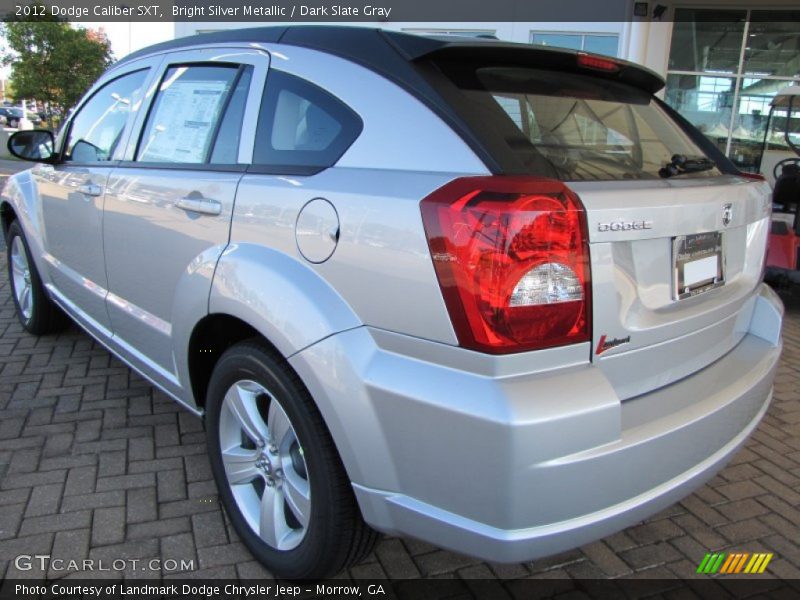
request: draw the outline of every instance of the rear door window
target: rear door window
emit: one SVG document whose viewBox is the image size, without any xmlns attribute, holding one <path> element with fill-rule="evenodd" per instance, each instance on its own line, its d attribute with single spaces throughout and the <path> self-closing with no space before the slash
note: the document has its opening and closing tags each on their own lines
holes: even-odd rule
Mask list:
<svg viewBox="0 0 800 600">
<path fill-rule="evenodd" d="M 363 126 L 362 121 L 354 111 L 334 96 L 307 81 L 272 68 L 269 73 L 259 118 L 253 161 L 262 171 L 289 174 L 310 174 L 334 165 L 359 135 Z"/>
<path fill-rule="evenodd" d="M 226 110 L 232 104 L 232 112 L 237 112 L 239 103 L 245 103 L 246 87 L 244 93 L 235 94 L 242 77 L 243 69 L 236 66 L 185 65 L 170 67 L 164 75 L 140 139 L 137 161 L 151 163 L 201 164 L 207 162 L 210 155 Z M 231 128 L 240 129 L 241 116 L 237 125 L 235 116 L 228 124 L 226 147 L 219 150 L 227 162 L 233 155 L 230 148 L 235 142 L 229 138 L 237 133 Z"/>
<path fill-rule="evenodd" d="M 238 152 L 241 139 L 244 115 L 252 74 L 252 67 L 244 67 L 238 82 L 232 93 L 218 131 L 214 146 L 209 162 L 213 164 L 234 164 L 238 162 Z"/>
</svg>

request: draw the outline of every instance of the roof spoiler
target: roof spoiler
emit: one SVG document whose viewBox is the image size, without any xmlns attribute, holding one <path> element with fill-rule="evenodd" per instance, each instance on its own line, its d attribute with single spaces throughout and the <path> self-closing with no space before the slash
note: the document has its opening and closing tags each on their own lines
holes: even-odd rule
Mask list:
<svg viewBox="0 0 800 600">
<path fill-rule="evenodd" d="M 458 38 L 454 36 L 444 37 L 416 36 L 389 31 L 383 31 L 384 38 L 403 56 L 411 62 L 429 59 L 473 60 L 494 62 L 516 66 L 539 67 L 568 72 L 589 74 L 628 84 L 652 94 L 657 92 L 665 86 L 665 80 L 652 70 L 628 61 L 566 49 L 555 50 L 526 44 L 503 42 L 485 39 Z M 614 65 L 613 69 L 592 68 L 591 64 L 594 60 Z"/>
</svg>

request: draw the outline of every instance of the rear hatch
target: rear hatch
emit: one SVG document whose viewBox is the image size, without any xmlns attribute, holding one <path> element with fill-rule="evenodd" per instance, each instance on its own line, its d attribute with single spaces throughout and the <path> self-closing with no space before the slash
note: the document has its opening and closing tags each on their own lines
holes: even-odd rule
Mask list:
<svg viewBox="0 0 800 600">
<path fill-rule="evenodd" d="M 720 358 L 740 341 L 748 329 L 756 289 L 762 276 L 769 221 L 769 187 L 763 182 L 743 177 L 695 130 L 653 96 L 655 74 L 608 59 L 573 53 L 554 53 L 557 71 L 538 52 L 533 62 L 521 54 L 499 54 L 482 52 L 473 48 L 467 57 L 441 51 L 419 66 L 432 82 L 491 158 L 487 163 L 496 175 L 527 175 L 564 181 L 578 195 L 586 211 L 592 282 L 592 360 L 603 370 L 622 399 L 631 398 L 684 377 Z M 574 68 L 562 68 L 569 59 Z"/>
<path fill-rule="evenodd" d="M 624 181 L 616 185 L 583 182 L 571 184 L 582 200 L 587 211 L 593 284 L 592 359 L 602 368 L 623 400 L 673 382 L 713 362 L 734 347 L 748 331 L 753 303 L 753 292 L 761 279 L 769 222 L 769 188 L 765 185 L 729 175 L 700 180 L 674 179 L 640 187 Z M 609 230 L 608 225 L 641 223 L 646 221 L 648 229 Z"/>
</svg>

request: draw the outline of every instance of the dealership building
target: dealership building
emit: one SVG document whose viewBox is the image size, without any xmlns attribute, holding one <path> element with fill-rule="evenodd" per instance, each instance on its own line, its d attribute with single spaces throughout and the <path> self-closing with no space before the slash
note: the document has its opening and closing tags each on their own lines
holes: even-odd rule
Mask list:
<svg viewBox="0 0 800 600">
<path fill-rule="evenodd" d="M 612 0 L 607 3 L 611 15 L 614 3 L 630 18 L 625 22 L 384 22 L 377 25 L 388 29 L 423 34 L 445 34 L 467 36 L 494 36 L 500 40 L 581 50 L 611 55 L 645 65 L 666 78 L 666 87 L 661 93 L 664 99 L 705 133 L 742 169 L 753 170 L 755 150 L 763 139 L 770 100 L 779 89 L 800 81 L 800 12 L 795 1 L 780 0 L 761 3 L 707 0 L 701 3 L 664 2 L 638 2 L 631 0 Z M 261 22 L 195 22 L 174 22 L 174 36 L 181 37 L 222 29 L 272 24 Z M 369 22 L 352 25 L 371 26 Z"/>
</svg>

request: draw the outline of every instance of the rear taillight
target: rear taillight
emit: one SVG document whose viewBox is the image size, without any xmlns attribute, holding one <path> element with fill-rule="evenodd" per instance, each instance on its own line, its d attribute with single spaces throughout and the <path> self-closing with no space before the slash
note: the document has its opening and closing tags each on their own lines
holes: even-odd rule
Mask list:
<svg viewBox="0 0 800 600">
<path fill-rule="evenodd" d="M 492 176 L 459 178 L 447 184 L 424 199 L 421 204 L 423 220 L 435 269 L 456 334 L 462 347 L 496 354 L 509 353 L 588 341 L 590 336 L 590 281 L 589 250 L 585 213 L 579 198 L 561 182 L 541 178 Z"/>
</svg>

